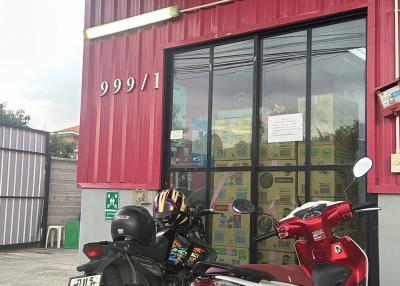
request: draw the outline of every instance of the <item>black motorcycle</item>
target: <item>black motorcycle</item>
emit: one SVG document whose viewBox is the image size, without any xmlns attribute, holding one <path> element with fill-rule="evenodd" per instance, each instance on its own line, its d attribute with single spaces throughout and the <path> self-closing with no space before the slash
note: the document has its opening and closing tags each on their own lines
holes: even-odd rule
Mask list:
<svg viewBox="0 0 400 286">
<path fill-rule="evenodd" d="M 178 226 L 160 230 L 155 234 L 155 221 L 144 207 L 131 206 L 124 208 L 126 212 L 118 211 L 112 224 L 112 230 L 113 242 L 106 241 L 84 244 L 83 251 L 90 261 L 77 267 L 77 271 L 84 272 L 83 276 L 70 279 L 69 286 L 151 286 L 155 285 L 170 286 L 183 286 L 190 285 L 194 278 L 192 272 L 194 265 L 200 261 L 215 261 L 217 256 L 215 251 L 205 242 L 205 230 L 202 217 L 218 213 L 211 209 L 202 209 L 198 207 L 190 210 L 187 223 Z"/>
</svg>

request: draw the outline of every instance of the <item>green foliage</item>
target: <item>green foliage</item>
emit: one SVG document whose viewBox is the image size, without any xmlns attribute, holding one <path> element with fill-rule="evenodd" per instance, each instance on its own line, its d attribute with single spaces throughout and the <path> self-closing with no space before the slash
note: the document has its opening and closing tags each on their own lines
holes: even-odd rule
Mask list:
<svg viewBox="0 0 400 286">
<path fill-rule="evenodd" d="M 73 158 L 74 156 L 74 151 L 76 148 L 76 143 L 74 142 L 68 142 L 61 136 L 57 134 L 54 134 L 50 135 L 50 151 L 53 157 L 64 158 Z"/>
<path fill-rule="evenodd" d="M 6 103 L 0 103 L 0 123 L 2 123 L 18 127 L 28 127 L 30 119 L 31 119 L 29 115 L 26 115 L 24 110 L 20 109 L 16 111 L 10 110 L 7 109 Z"/>
</svg>

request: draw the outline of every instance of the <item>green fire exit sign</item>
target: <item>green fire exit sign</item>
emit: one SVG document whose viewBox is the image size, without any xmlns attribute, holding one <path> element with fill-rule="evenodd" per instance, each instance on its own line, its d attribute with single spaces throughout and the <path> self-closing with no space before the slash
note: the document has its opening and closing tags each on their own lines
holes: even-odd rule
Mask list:
<svg viewBox="0 0 400 286">
<path fill-rule="evenodd" d="M 105 219 L 106 221 L 110 221 L 113 220 L 115 214 L 119 207 L 119 201 L 120 197 L 119 196 L 119 192 L 106 192 L 105 203 Z"/>
</svg>

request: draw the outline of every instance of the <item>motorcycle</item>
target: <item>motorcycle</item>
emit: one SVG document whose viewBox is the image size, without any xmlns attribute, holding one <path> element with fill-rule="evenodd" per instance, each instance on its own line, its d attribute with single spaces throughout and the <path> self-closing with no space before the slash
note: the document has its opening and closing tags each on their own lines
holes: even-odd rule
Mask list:
<svg viewBox="0 0 400 286">
<path fill-rule="evenodd" d="M 375 202 L 368 202 L 353 206 L 347 198 L 346 192 L 357 179 L 365 175 L 372 167 L 372 160 L 366 157 L 361 159 L 354 165 L 353 170 L 354 177 L 353 181 L 345 190 L 346 201 L 324 201 L 308 202 L 295 209 L 279 222 L 271 216 L 273 223 L 272 230 L 256 237 L 254 241 L 258 242 L 276 236 L 280 239 L 297 239 L 295 243 L 295 249 L 300 265 L 289 265 L 281 266 L 261 264 L 233 266 L 227 264 L 211 262 L 199 262 L 194 270 L 199 277 L 193 282 L 193 286 L 266 285 L 340 286 L 368 286 L 368 260 L 367 256 L 360 246 L 348 236 L 340 237 L 334 235 L 334 230 L 346 223 L 351 221 L 356 213 L 361 212 L 379 210 Z M 242 213 L 251 213 L 256 209 L 249 200 L 234 200 L 232 207 L 235 212 Z"/>
<path fill-rule="evenodd" d="M 77 271 L 85 273 L 81 276 L 71 278 L 68 285 L 73 286 L 144 286 L 184 286 L 188 285 L 193 281 L 192 270 L 194 265 L 200 261 L 216 261 L 216 252 L 204 242 L 205 231 L 202 218 L 207 215 L 220 214 L 211 209 L 202 209 L 198 207 L 190 210 L 188 223 L 183 226 L 159 230 L 150 245 L 143 245 L 135 240 L 105 241 L 85 244 L 82 251 L 90 259 L 88 263 L 78 266 Z M 153 227 L 152 225 L 140 225 L 140 228 Z M 151 223 L 156 223 L 151 217 Z M 133 209 L 142 207 L 129 207 Z"/>
</svg>

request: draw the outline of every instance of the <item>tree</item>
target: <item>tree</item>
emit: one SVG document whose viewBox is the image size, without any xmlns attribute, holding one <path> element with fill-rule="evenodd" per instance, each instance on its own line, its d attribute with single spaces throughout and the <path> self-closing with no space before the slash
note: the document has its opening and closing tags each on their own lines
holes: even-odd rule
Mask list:
<svg viewBox="0 0 400 286">
<path fill-rule="evenodd" d="M 29 126 L 29 122 L 31 118 L 29 115 L 26 115 L 24 110 L 20 109 L 16 111 L 10 110 L 7 109 L 6 103 L 0 103 L 0 123 L 2 123 L 18 127 L 27 127 Z"/>
<path fill-rule="evenodd" d="M 68 142 L 61 136 L 57 134 L 54 134 L 50 135 L 50 151 L 53 157 L 64 158 L 73 158 L 76 147 L 76 143 L 74 142 Z"/>
</svg>

